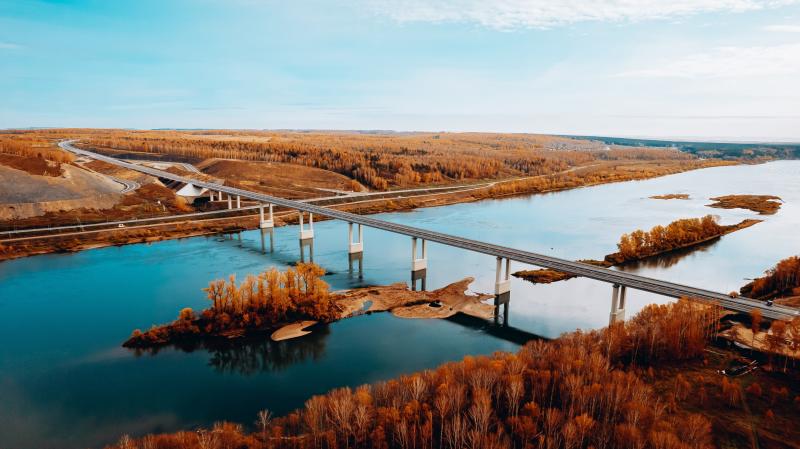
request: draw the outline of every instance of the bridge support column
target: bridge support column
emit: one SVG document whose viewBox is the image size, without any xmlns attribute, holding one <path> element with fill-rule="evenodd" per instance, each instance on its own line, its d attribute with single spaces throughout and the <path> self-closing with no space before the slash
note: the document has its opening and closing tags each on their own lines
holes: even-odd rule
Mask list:
<svg viewBox="0 0 800 449">
<path fill-rule="evenodd" d="M 269 219 L 265 221 L 264 206 L 263 204 L 259 206 L 260 223 L 259 227 L 262 229 L 270 229 L 274 227 L 273 206 L 272 204 L 269 204 Z"/>
<path fill-rule="evenodd" d="M 503 309 L 502 318 L 503 316 L 503 326 L 508 326 L 508 313 L 510 298 L 510 259 L 505 259 L 505 272 L 504 276 L 502 270 L 503 262 L 503 258 L 497 257 L 495 291 L 495 299 L 494 303 L 495 307 L 495 323 L 499 323 L 500 311 L 501 305 Z"/>
<path fill-rule="evenodd" d="M 274 230 L 273 228 L 261 228 L 260 233 L 261 247 L 262 253 L 266 253 L 265 236 L 269 233 L 270 250 L 271 254 L 274 250 L 274 242 L 273 238 Z"/>
<path fill-rule="evenodd" d="M 229 194 L 227 199 L 228 205 L 228 209 L 232 209 L 232 198 Z"/>
<path fill-rule="evenodd" d="M 354 269 L 354 264 L 357 264 L 358 276 L 359 279 L 363 279 L 363 252 L 356 253 L 348 253 L 348 261 L 349 265 L 348 270 L 349 275 L 352 276 Z"/>
<path fill-rule="evenodd" d="M 421 280 L 421 290 L 426 290 L 427 254 L 426 242 L 423 238 L 421 241 L 422 251 L 421 258 L 417 258 L 417 238 L 412 236 L 412 259 L 411 272 L 412 290 L 416 290 L 417 280 Z"/>
<path fill-rule="evenodd" d="M 224 197 L 223 199 L 223 193 L 224 192 L 220 191 L 218 193 L 218 201 L 223 201 Z"/>
<path fill-rule="evenodd" d="M 306 262 L 305 255 L 305 248 L 309 248 L 309 260 L 312 264 L 314 261 L 314 242 L 312 237 L 311 239 L 299 240 L 300 248 L 300 262 Z"/>
<path fill-rule="evenodd" d="M 300 239 L 302 241 L 306 240 L 310 240 L 314 238 L 313 221 L 313 214 L 309 213 L 309 228 L 305 230 L 304 223 L 304 216 L 302 211 L 299 211 L 299 215 Z"/>
<path fill-rule="evenodd" d="M 236 209 L 241 208 L 241 199 L 240 195 L 237 195 L 236 198 Z"/>
<path fill-rule="evenodd" d="M 358 223 L 358 239 L 355 243 L 353 240 L 353 222 L 348 223 L 348 254 L 359 254 L 363 253 L 363 238 L 362 225 Z"/>
<path fill-rule="evenodd" d="M 210 197 L 210 202 L 214 202 L 215 200 L 215 193 L 212 191 L 211 190 Z"/>
<path fill-rule="evenodd" d="M 613 285 L 612 293 L 611 308 L 609 320 L 609 325 L 612 325 L 625 319 L 625 309 L 626 287 L 618 284 Z"/>
</svg>

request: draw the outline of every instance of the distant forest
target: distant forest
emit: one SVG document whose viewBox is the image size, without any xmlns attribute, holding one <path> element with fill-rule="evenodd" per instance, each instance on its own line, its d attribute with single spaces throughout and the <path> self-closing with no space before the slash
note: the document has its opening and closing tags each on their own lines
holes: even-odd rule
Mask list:
<svg viewBox="0 0 800 449">
<path fill-rule="evenodd" d="M 598 141 L 608 145 L 614 145 L 638 147 L 666 147 L 673 148 L 702 157 L 711 157 L 727 159 L 746 158 L 761 158 L 792 159 L 800 158 L 800 143 L 791 144 L 757 143 L 732 143 L 675 141 L 593 136 L 562 136 L 568 137 Z"/>
</svg>

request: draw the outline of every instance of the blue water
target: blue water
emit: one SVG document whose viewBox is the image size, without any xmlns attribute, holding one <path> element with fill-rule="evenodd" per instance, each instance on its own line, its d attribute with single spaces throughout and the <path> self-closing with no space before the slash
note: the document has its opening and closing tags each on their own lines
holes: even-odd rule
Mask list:
<svg viewBox="0 0 800 449">
<path fill-rule="evenodd" d="M 405 320 L 381 313 L 338 322 L 305 338 L 280 343 L 258 340 L 225 347 L 163 350 L 155 354 L 138 354 L 120 347 L 133 329 L 173 320 L 182 307 L 205 308 L 207 303 L 201 290 L 210 280 L 236 273 L 239 277 L 273 267 L 284 268 L 299 258 L 296 226 L 276 229 L 274 254 L 262 254 L 259 231 L 243 232 L 241 243 L 214 236 L 93 250 L 69 255 L 46 255 L 0 263 L 0 426 L 0 448 L 98 447 L 122 435 L 207 426 L 222 418 L 250 424 L 264 407 L 280 414 L 301 406 L 309 396 L 343 385 L 353 386 L 426 368 L 467 355 L 516 350 L 517 344 L 478 328 L 441 320 Z M 573 259 L 600 258 L 613 251 L 620 234 L 682 218 L 716 214 L 727 224 L 747 218 L 763 218 L 765 222 L 725 237 L 698 251 L 629 269 L 641 274 L 723 291 L 734 290 L 784 257 L 800 253 L 800 162 L 790 161 L 753 166 L 720 167 L 644 181 L 613 184 L 544 195 L 472 203 L 382 215 L 382 219 Z M 538 287 L 513 278 L 510 325 L 549 338 L 577 328 L 598 328 L 608 323 L 610 286 L 583 278 Z M 364 279 L 348 272 L 346 223 L 328 221 L 315 224 L 314 260 L 332 273 L 325 277 L 334 289 L 408 281 L 411 255 L 410 238 L 365 228 Z M 430 243 L 427 288 L 437 288 L 467 276 L 475 277 L 473 291 L 490 292 L 493 288 L 495 263 L 494 258 Z M 777 194 L 787 202 L 777 215 L 761 217 L 751 211 L 708 209 L 708 197 L 733 193 Z M 670 300 L 634 290 L 628 294 L 628 316 L 650 303 Z M 689 193 L 692 200 L 651 200 L 651 194 Z"/>
</svg>

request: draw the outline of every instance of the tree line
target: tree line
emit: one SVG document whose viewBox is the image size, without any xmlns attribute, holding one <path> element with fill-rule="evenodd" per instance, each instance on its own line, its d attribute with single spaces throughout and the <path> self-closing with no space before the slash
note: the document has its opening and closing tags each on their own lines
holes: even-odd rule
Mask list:
<svg viewBox="0 0 800 449">
<path fill-rule="evenodd" d="M 535 176 L 555 173 L 597 161 L 687 161 L 693 157 L 676 150 L 666 149 L 605 147 L 596 142 L 561 137 L 519 134 L 449 133 L 274 132 L 270 131 L 148 131 L 113 130 L 39 130 L 37 135 L 54 137 L 81 136 L 81 142 L 90 147 L 171 155 L 198 160 L 214 158 L 293 163 L 337 172 L 378 190 L 397 187 L 522 176 Z"/>
</svg>

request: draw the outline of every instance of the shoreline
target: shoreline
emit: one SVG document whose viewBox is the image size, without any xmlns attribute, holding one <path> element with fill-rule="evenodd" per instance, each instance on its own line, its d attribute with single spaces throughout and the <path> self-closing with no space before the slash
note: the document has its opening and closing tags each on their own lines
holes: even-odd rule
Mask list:
<svg viewBox="0 0 800 449">
<path fill-rule="evenodd" d="M 331 204 L 330 208 L 366 215 L 395 212 L 406 212 L 421 208 L 446 206 L 483 201 L 561 192 L 576 189 L 623 182 L 639 181 L 724 165 L 736 165 L 726 161 L 718 161 L 701 166 L 695 166 L 680 170 L 626 179 L 606 179 L 588 182 L 581 185 L 556 186 L 536 190 L 503 192 L 491 191 L 504 185 L 558 177 L 565 173 L 542 175 L 529 178 L 520 178 L 492 181 L 482 185 L 453 186 L 460 190 L 405 197 L 366 199 L 361 200 L 354 196 L 355 201 L 338 204 Z M 31 250 L 25 252 L 25 245 L 17 245 L 0 240 L 0 262 L 32 256 L 55 253 L 69 253 L 92 249 L 141 243 L 146 243 L 258 229 L 258 215 L 243 216 L 220 218 L 212 220 L 239 220 L 238 226 L 219 231 L 199 230 L 176 231 L 147 238 L 140 236 L 129 237 L 126 241 L 114 241 L 112 236 L 98 239 L 78 239 L 73 243 L 42 244 Z M 295 224 L 298 220 L 291 216 L 287 219 L 276 220 L 275 227 Z M 206 221 L 187 221 L 179 224 L 203 227 Z M 116 233 L 135 228 L 113 228 L 96 231 Z M 40 242 L 60 237 L 55 235 L 36 240 Z M 291 215 L 290 211 L 274 214 L 278 217 Z M 316 221 L 325 221 L 328 217 L 319 217 Z M 591 167 L 578 167 L 577 170 L 586 169 Z M 164 226 L 177 223 L 163 223 Z M 149 225 L 146 230 L 155 228 Z"/>
</svg>

